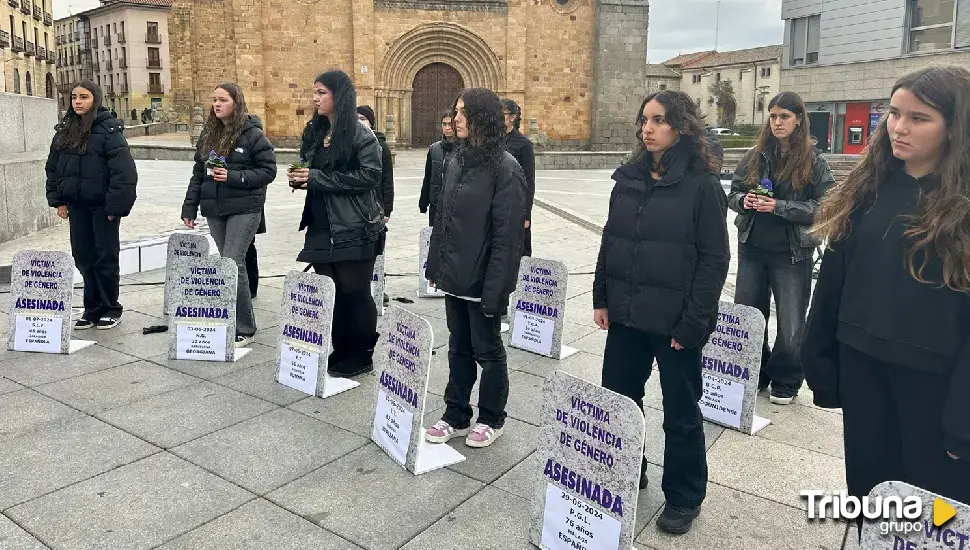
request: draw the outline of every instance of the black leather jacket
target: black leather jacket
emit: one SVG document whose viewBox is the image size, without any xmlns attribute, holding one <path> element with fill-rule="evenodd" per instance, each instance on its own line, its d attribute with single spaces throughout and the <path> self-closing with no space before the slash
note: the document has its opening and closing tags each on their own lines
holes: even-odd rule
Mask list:
<svg viewBox="0 0 970 550">
<path fill-rule="evenodd" d="M 330 172 L 311 168 L 307 188 L 307 195 L 299 230 L 303 230 L 314 222 L 311 203 L 318 200 L 324 201 L 329 221 L 331 245 L 335 246 L 368 238 L 385 230 L 384 219 L 378 196 L 378 188 L 381 183 L 382 168 L 381 149 L 376 136 L 370 128 L 359 124 L 354 141 L 354 154 L 348 163 L 340 163 Z M 318 149 L 315 139 L 316 134 L 309 123 L 303 133 L 301 157 L 311 164 Z"/>
</svg>

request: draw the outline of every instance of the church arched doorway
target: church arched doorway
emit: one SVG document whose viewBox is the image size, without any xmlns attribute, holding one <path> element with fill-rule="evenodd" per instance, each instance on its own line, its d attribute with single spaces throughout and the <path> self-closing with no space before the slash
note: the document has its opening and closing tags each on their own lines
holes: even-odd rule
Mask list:
<svg viewBox="0 0 970 550">
<path fill-rule="evenodd" d="M 418 148 L 425 147 L 441 138 L 440 116 L 443 111 L 451 109 L 458 94 L 465 86 L 460 73 L 456 69 L 445 63 L 435 62 L 422 67 L 415 75 L 412 86 L 413 92 L 411 100 L 411 145 Z"/>
</svg>

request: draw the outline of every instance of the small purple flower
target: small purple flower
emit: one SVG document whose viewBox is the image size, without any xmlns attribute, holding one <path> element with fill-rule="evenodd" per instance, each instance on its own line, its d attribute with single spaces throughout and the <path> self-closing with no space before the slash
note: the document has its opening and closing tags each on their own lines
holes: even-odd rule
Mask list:
<svg viewBox="0 0 970 550">
<path fill-rule="evenodd" d="M 209 157 L 211 159 L 213 159 L 217 157 L 217 155 L 215 151 L 214 150 L 210 150 Z"/>
<path fill-rule="evenodd" d="M 770 179 L 766 178 L 765 178 L 761 180 L 760 184 L 764 189 L 769 191 L 773 191 L 773 183 Z"/>
<path fill-rule="evenodd" d="M 227 161 L 226 162 L 226 157 L 222 156 L 220 156 L 219 159 L 221 162 L 225 164 Z"/>
</svg>

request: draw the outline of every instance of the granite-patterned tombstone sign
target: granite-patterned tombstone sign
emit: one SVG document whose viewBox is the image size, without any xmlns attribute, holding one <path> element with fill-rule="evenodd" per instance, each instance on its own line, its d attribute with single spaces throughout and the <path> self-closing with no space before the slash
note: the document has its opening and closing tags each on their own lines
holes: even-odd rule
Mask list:
<svg viewBox="0 0 970 550">
<path fill-rule="evenodd" d="M 292 271 L 285 277 L 278 340 L 278 365 L 276 379 L 279 383 L 307 394 L 325 398 L 359 386 L 359 382 L 348 379 L 332 377 L 327 374 L 336 290 L 333 280 L 326 276 L 296 271 Z"/>
<path fill-rule="evenodd" d="M 71 340 L 73 330 L 72 305 L 75 271 L 72 257 L 69 253 L 61 251 L 38 251 L 31 250 L 17 252 L 12 260 L 9 313 L 9 325 L 7 349 L 13 351 L 58 354 L 70 354 L 95 344 L 95 341 Z"/>
<path fill-rule="evenodd" d="M 174 233 L 169 236 L 167 247 L 166 272 L 166 282 L 171 278 L 175 266 L 200 259 L 209 257 L 209 241 L 207 236 L 199 234 L 181 233 Z M 167 283 L 164 288 L 163 311 L 163 318 L 167 320 L 170 312 L 172 301 L 169 291 L 169 286 Z"/>
<path fill-rule="evenodd" d="M 174 263 L 169 272 L 171 276 L 166 282 L 171 300 L 169 323 L 170 345 L 168 358 L 174 360 L 233 362 L 245 356 L 251 348 L 235 348 L 236 324 L 236 301 L 238 270 L 233 259 L 220 257 L 184 258 Z"/>
<path fill-rule="evenodd" d="M 644 416 L 633 401 L 627 397 L 557 370 L 546 379 L 543 390 L 535 478 L 535 492 L 532 500 L 531 543 L 547 550 L 573 550 L 577 548 L 622 550 L 630 550 L 633 546 L 645 432 Z"/>
<path fill-rule="evenodd" d="M 511 311 L 511 346 L 544 356 L 559 359 L 563 359 L 577 353 L 579 349 L 563 346 L 562 341 L 566 307 L 568 270 L 562 262 L 532 257 L 526 257 L 521 260 L 516 289 L 510 297 Z"/>
<path fill-rule="evenodd" d="M 385 255 L 380 255 L 376 257 L 374 271 L 371 278 L 370 290 L 376 306 L 378 315 L 383 316 L 385 312 L 384 302 L 383 297 L 384 297 L 386 284 L 385 279 Z"/>
<path fill-rule="evenodd" d="M 422 318 L 400 307 L 393 306 L 388 309 L 382 345 L 377 348 L 387 351 L 379 357 L 375 355 L 379 378 L 376 394 L 376 404 L 371 437 L 393 460 L 412 473 L 418 475 L 464 461 L 465 457 L 446 444 L 431 444 L 424 439 L 423 423 L 429 380 L 431 355 L 433 348 L 433 332 L 430 323 Z"/>
<path fill-rule="evenodd" d="M 445 293 L 431 285 L 430 281 L 426 279 L 426 271 L 430 247 L 430 241 L 433 227 L 425 227 L 420 230 L 419 239 L 418 285 L 418 297 L 423 298 L 445 297 Z"/>
<path fill-rule="evenodd" d="M 718 319 L 715 331 L 702 351 L 702 374 L 704 382 L 704 393 L 700 405 L 704 418 L 708 421 L 752 435 L 764 428 L 771 421 L 755 414 L 760 373 L 763 340 L 766 321 L 764 316 L 757 308 L 721 301 L 719 305 Z"/>
<path fill-rule="evenodd" d="M 943 496 L 903 482 L 887 481 L 877 485 L 869 493 L 870 508 L 875 509 L 874 501 L 881 500 L 884 515 L 871 519 L 866 515 L 861 534 L 861 550 L 955 550 L 970 549 L 970 505 Z M 856 531 L 850 529 L 850 536 Z M 862 510 L 868 509 L 864 504 Z"/>
</svg>

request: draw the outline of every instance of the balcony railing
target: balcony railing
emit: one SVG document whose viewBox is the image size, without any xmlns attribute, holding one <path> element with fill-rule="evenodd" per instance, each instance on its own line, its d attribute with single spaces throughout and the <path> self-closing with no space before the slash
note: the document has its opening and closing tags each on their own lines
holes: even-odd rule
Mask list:
<svg viewBox="0 0 970 550">
<path fill-rule="evenodd" d="M 54 51 L 49 50 L 47 53 L 47 63 L 50 64 L 56 64 L 56 55 Z"/>
<path fill-rule="evenodd" d="M 122 44 L 126 43 L 126 39 L 125 32 L 121 32 L 117 33 L 117 42 L 118 44 Z"/>
<path fill-rule="evenodd" d="M 43 21 L 46 26 L 53 26 L 53 23 L 52 14 L 48 12 L 44 12 L 44 17 Z"/>
<path fill-rule="evenodd" d="M 111 43 L 111 38 L 110 34 L 106 34 L 105 36 L 104 34 L 104 45 L 107 46 L 111 46 L 112 42 Z"/>
<path fill-rule="evenodd" d="M 20 4 L 20 8 L 22 13 L 29 16 L 32 13 L 30 0 L 21 0 Z"/>
<path fill-rule="evenodd" d="M 104 92 L 108 95 L 114 95 L 114 88 L 111 86 L 107 86 L 104 88 Z"/>
<path fill-rule="evenodd" d="M 19 37 L 13 36 L 12 51 L 16 53 L 24 52 L 24 42 L 25 42 L 23 37 Z"/>
<path fill-rule="evenodd" d="M 5 48 L 10 46 L 10 35 L 8 32 L 0 30 L 0 48 Z"/>
<path fill-rule="evenodd" d="M 36 54 L 35 44 L 31 42 L 27 41 L 26 44 L 25 52 L 25 56 L 35 56 Z"/>
<path fill-rule="evenodd" d="M 93 48 L 97 48 L 99 44 L 98 43 L 98 39 L 97 37 L 93 37 L 91 40 L 91 44 Z"/>
<path fill-rule="evenodd" d="M 164 93 L 162 84 L 149 84 L 148 87 L 148 93 L 153 94 L 160 94 Z"/>
<path fill-rule="evenodd" d="M 146 43 L 153 44 L 161 44 L 161 38 L 159 34 L 155 33 L 148 33 L 146 36 Z"/>
<path fill-rule="evenodd" d="M 98 72 L 100 71 L 100 66 L 99 62 L 93 62 L 92 66 L 93 70 L 93 71 Z"/>
<path fill-rule="evenodd" d="M 80 40 L 80 33 L 79 31 L 75 31 L 73 34 L 73 42 L 76 42 Z"/>
<path fill-rule="evenodd" d="M 42 62 L 46 60 L 47 56 L 47 52 L 45 47 L 41 46 L 37 46 L 37 59 Z"/>
<path fill-rule="evenodd" d="M 129 87 L 127 83 L 123 83 L 121 84 L 120 85 L 120 93 L 125 94 L 129 93 Z"/>
<path fill-rule="evenodd" d="M 112 62 L 110 59 L 105 61 L 105 70 L 108 71 L 112 70 L 113 68 Z"/>
<path fill-rule="evenodd" d="M 122 58 L 118 60 L 118 68 L 121 69 L 127 69 L 128 65 L 126 59 Z"/>
<path fill-rule="evenodd" d="M 33 6 L 33 16 L 35 20 L 42 21 L 43 19 L 43 12 L 40 6 L 39 6 L 35 4 Z"/>
<path fill-rule="evenodd" d="M 154 69 L 161 69 L 162 67 L 160 58 L 148 58 L 146 64 L 147 68 Z"/>
</svg>

